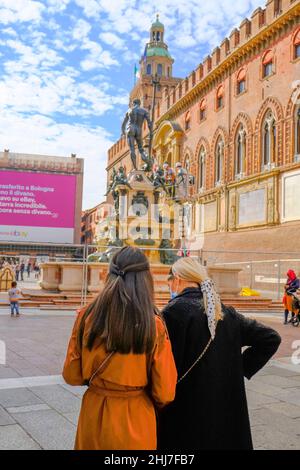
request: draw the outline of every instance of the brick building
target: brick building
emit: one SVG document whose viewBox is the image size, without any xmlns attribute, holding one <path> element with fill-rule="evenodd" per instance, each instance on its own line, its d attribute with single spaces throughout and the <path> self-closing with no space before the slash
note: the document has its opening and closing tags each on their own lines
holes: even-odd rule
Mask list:
<svg viewBox="0 0 300 470">
<path fill-rule="evenodd" d="M 108 216 L 110 212 L 110 207 L 108 207 L 106 202 L 103 202 L 89 210 L 82 211 L 81 222 L 81 244 L 87 244 L 91 245 L 97 243 L 97 233 L 99 225 L 103 223 Z"/>
<path fill-rule="evenodd" d="M 179 160 L 194 177 L 195 184 L 191 188 L 190 199 L 204 206 L 203 220 L 194 212 L 194 231 L 205 230 L 205 249 L 226 249 L 278 251 L 299 251 L 299 247 L 288 240 L 297 239 L 300 227 L 300 2 L 296 0 L 268 0 L 265 7 L 256 9 L 250 19 L 246 19 L 187 77 L 174 86 L 163 86 L 155 107 L 155 133 L 153 143 L 154 155 L 158 163 L 163 164 L 166 160 L 173 166 Z M 113 168 L 123 164 L 128 172 L 132 168 L 126 138 L 122 138 L 108 152 L 108 182 Z M 141 60 L 141 78 L 135 87 L 135 93 L 142 86 L 150 59 Z"/>
</svg>

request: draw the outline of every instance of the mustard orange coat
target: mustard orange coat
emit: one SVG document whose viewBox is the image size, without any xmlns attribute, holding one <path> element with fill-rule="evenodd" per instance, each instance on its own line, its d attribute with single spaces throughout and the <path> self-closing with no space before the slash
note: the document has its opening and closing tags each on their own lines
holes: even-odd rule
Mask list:
<svg viewBox="0 0 300 470">
<path fill-rule="evenodd" d="M 96 375 L 83 397 L 77 430 L 75 450 L 155 450 L 157 446 L 155 405 L 161 407 L 173 401 L 175 397 L 177 374 L 170 343 L 166 329 L 161 319 L 156 315 L 156 341 L 150 367 L 151 384 L 147 392 L 149 364 L 146 354 L 131 354 L 123 355 L 115 353 L 104 370 Z M 68 384 L 76 386 L 81 385 L 90 378 L 107 356 L 104 346 L 94 347 L 91 352 L 85 347 L 79 352 L 76 343 L 77 333 L 84 310 L 79 313 L 74 325 L 68 348 L 62 376 Z M 85 328 L 85 333 L 88 329 L 88 318 Z"/>
</svg>

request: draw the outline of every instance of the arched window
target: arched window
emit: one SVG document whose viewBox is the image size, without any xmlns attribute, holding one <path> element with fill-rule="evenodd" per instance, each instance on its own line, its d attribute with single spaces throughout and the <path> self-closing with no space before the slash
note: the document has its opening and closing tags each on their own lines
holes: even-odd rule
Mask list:
<svg viewBox="0 0 300 470">
<path fill-rule="evenodd" d="M 168 65 L 167 72 L 167 76 L 170 77 L 170 68 Z"/>
<path fill-rule="evenodd" d="M 271 165 L 275 163 L 276 159 L 276 146 L 277 142 L 276 133 L 276 122 L 273 114 L 270 110 L 267 114 L 265 119 L 263 123 L 263 154 L 262 163 L 263 169 L 270 169 Z"/>
<path fill-rule="evenodd" d="M 157 31 L 156 35 L 156 39 L 159 43 L 160 39 L 160 33 L 161 32 Z"/>
<path fill-rule="evenodd" d="M 190 159 L 188 154 L 185 156 L 184 167 L 186 170 L 188 174 L 190 171 Z"/>
<path fill-rule="evenodd" d="M 274 56 L 272 51 L 270 50 L 269 50 L 264 54 L 262 63 L 263 67 L 263 78 L 267 77 L 273 74 L 274 72 Z"/>
<path fill-rule="evenodd" d="M 239 175 L 239 177 L 243 175 L 245 171 L 246 148 L 246 133 L 244 128 L 243 125 L 240 125 L 237 132 L 236 136 L 235 149 L 236 156 L 235 161 L 235 173 L 238 178 Z"/>
<path fill-rule="evenodd" d="M 244 68 L 242 68 L 239 72 L 237 76 L 237 93 L 238 95 L 246 91 L 246 69 Z"/>
<path fill-rule="evenodd" d="M 215 183 L 217 184 L 221 183 L 223 174 L 223 170 L 224 150 L 224 142 L 222 138 L 220 137 L 217 142 L 215 152 Z"/>
<path fill-rule="evenodd" d="M 296 59 L 300 58 L 300 28 L 294 37 L 293 46 L 293 59 Z"/>
<path fill-rule="evenodd" d="M 147 64 L 147 75 L 151 75 L 152 67 L 151 69 L 151 64 Z"/>
<path fill-rule="evenodd" d="M 274 14 L 275 16 L 281 14 L 282 12 L 282 0 L 275 0 L 274 3 Z"/>
<path fill-rule="evenodd" d="M 203 190 L 205 187 L 205 171 L 206 153 L 204 147 L 201 147 L 199 155 L 199 190 Z"/>
<path fill-rule="evenodd" d="M 300 161 L 300 107 L 299 105 L 296 109 L 295 116 L 295 159 L 296 161 Z"/>
<path fill-rule="evenodd" d="M 188 111 L 185 116 L 185 130 L 189 130 L 191 127 L 191 115 L 190 111 Z"/>
<path fill-rule="evenodd" d="M 203 99 L 202 100 L 200 104 L 200 121 L 204 121 L 202 120 L 206 119 L 207 109 L 207 103 L 205 98 Z"/>
<path fill-rule="evenodd" d="M 163 66 L 162 64 L 158 64 L 157 67 L 157 72 L 158 76 L 162 76 L 163 72 Z"/>
<path fill-rule="evenodd" d="M 224 104 L 224 86 L 222 85 L 218 88 L 216 98 L 216 109 L 218 110 L 222 108 L 223 108 Z"/>
</svg>

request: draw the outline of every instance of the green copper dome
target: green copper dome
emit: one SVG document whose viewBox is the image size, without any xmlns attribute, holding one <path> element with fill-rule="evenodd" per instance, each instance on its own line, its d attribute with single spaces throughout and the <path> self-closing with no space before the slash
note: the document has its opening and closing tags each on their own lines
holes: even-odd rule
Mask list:
<svg viewBox="0 0 300 470">
<path fill-rule="evenodd" d="M 164 29 L 164 25 L 159 21 L 159 15 L 157 15 L 156 20 L 152 25 L 153 30 L 155 28 Z"/>
<path fill-rule="evenodd" d="M 171 58 L 171 56 L 167 49 L 157 46 L 151 46 L 147 48 L 147 57 L 159 56 L 160 57 L 166 57 Z"/>
</svg>

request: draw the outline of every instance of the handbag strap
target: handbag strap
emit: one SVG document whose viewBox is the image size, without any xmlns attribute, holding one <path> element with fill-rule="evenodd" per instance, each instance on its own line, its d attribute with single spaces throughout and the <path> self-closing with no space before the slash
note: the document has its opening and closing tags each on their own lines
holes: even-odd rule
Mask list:
<svg viewBox="0 0 300 470">
<path fill-rule="evenodd" d="M 91 385 L 93 380 L 97 374 L 104 371 L 107 367 L 112 357 L 115 353 L 115 351 L 111 351 L 113 352 L 109 353 L 96 370 L 92 375 L 89 381 L 88 386 L 90 386 Z"/>
<path fill-rule="evenodd" d="M 185 374 L 180 377 L 177 382 L 178 385 L 191 371 L 203 357 L 207 351 L 209 347 L 212 342 L 212 338 L 210 338 L 206 346 L 203 351 L 202 351 L 200 355 L 191 366 L 185 373 Z"/>
</svg>

